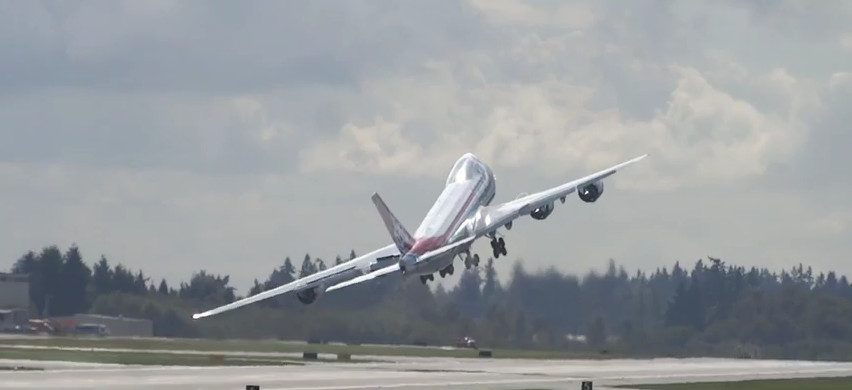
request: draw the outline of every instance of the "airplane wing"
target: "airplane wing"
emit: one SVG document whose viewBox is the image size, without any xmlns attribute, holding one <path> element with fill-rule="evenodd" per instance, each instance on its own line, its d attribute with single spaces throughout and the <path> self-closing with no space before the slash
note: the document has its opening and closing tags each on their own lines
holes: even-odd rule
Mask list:
<svg viewBox="0 0 852 390">
<path fill-rule="evenodd" d="M 337 284 L 326 289 L 325 292 L 329 292 L 360 283 L 390 274 L 394 272 L 400 271 L 399 263 L 394 263 L 394 264 L 380 269 L 377 271 L 366 274 L 360 276 Z M 476 237 L 472 236 L 449 245 L 446 245 L 438 249 L 424 253 L 417 261 L 424 261 L 432 257 L 445 254 L 451 251 L 460 251 L 474 242 Z"/>
<path fill-rule="evenodd" d="M 339 283 L 326 289 L 325 291 L 329 292 L 363 282 L 387 275 L 400 270 L 399 263 L 394 263 L 393 265 L 386 267 L 382 268 L 377 271 L 362 275 L 344 282 Z"/>
<path fill-rule="evenodd" d="M 494 231 L 498 228 L 522 216 L 529 215 L 529 213 L 538 208 L 554 202 L 592 183 L 600 181 L 621 169 L 645 158 L 646 154 L 600 171 L 546 190 L 524 196 L 517 199 L 500 204 L 484 207 L 477 214 L 472 222 L 474 233 L 478 237 Z"/>
<path fill-rule="evenodd" d="M 193 320 L 218 314 L 279 295 L 290 292 L 326 285 L 340 279 L 353 276 L 360 271 L 365 272 L 373 271 L 376 265 L 384 265 L 382 260 L 399 255 L 396 245 L 392 244 L 351 260 L 299 279 L 286 284 L 228 304 L 200 313 L 193 314 Z"/>
</svg>

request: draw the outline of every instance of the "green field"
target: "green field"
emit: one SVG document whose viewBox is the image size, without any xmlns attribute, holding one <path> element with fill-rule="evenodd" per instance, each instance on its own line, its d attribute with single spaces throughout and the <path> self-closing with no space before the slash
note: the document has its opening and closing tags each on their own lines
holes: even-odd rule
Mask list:
<svg viewBox="0 0 852 390">
<path fill-rule="evenodd" d="M 0 339 L 0 346 L 26 345 L 54 347 L 97 348 L 113 348 L 142 350 L 151 349 L 168 350 L 217 351 L 273 352 L 292 353 L 312 352 L 333 354 L 346 353 L 356 356 L 372 355 L 383 356 L 453 357 L 478 357 L 478 351 L 473 349 L 407 346 L 377 345 L 313 344 L 272 340 L 225 340 L 191 339 L 133 338 L 96 338 L 53 337 L 49 338 L 18 338 Z M 612 358 L 618 356 L 591 352 L 569 352 L 563 351 L 494 349 L 493 358 L 534 358 L 545 359 Z"/>
<path fill-rule="evenodd" d="M 672 384 L 618 386 L 623 388 L 636 389 L 669 390 L 806 390 L 847 390 L 852 389 L 852 378 L 846 377 L 844 378 L 818 378 L 796 379 L 770 380 L 757 380 L 737 382 L 717 382 Z"/>
<path fill-rule="evenodd" d="M 170 365 L 193 366 L 227 366 L 234 365 L 243 366 L 250 365 L 254 366 L 261 365 L 281 365 L 304 364 L 292 359 L 287 359 L 264 357 L 242 356 L 230 356 L 199 354 L 186 354 L 172 353 L 166 354 L 150 352 L 126 352 L 38 349 L 0 348 L 0 358 L 7 359 L 17 359 L 63 361 L 141 365 Z"/>
</svg>

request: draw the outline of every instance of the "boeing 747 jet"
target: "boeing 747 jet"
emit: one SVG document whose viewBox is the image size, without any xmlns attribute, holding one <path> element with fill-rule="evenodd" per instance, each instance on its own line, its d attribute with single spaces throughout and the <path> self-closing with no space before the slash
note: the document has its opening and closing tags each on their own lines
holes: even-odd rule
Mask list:
<svg viewBox="0 0 852 390">
<path fill-rule="evenodd" d="M 405 277 L 418 276 L 422 284 L 434 279 L 435 272 L 442 277 L 454 274 L 454 261 L 458 256 L 467 268 L 479 266 L 479 255 L 470 253 L 471 245 L 481 237 L 489 237 L 494 259 L 507 255 L 506 244 L 498 229 L 511 230 L 514 220 L 527 215 L 536 220 L 544 220 L 552 213 L 556 201 L 565 202 L 568 196 L 576 191 L 581 201 L 593 203 L 602 195 L 604 188 L 603 180 L 621 169 L 646 157 L 643 155 L 589 175 L 536 193 L 525 195 L 504 203 L 491 205 L 496 193 L 496 180 L 490 167 L 470 152 L 457 160 L 450 172 L 443 190 L 416 230 L 411 234 L 393 214 L 378 194 L 373 194 L 372 199 L 392 239 L 393 243 L 351 260 L 286 284 L 202 313 L 192 315 L 196 319 L 211 316 L 288 292 L 294 292 L 301 303 L 309 304 L 325 293 L 398 272 Z"/>
</svg>

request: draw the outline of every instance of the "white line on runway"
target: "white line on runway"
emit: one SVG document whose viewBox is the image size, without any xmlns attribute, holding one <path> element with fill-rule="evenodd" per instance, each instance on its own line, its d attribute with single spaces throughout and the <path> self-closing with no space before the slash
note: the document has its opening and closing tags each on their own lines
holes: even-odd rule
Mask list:
<svg viewBox="0 0 852 390">
<path fill-rule="evenodd" d="M 473 385 L 500 385 L 519 384 L 540 383 L 573 382 L 582 380 L 578 378 L 566 377 L 562 378 L 534 379 L 513 379 L 482 381 L 464 381 L 442 382 L 427 382 L 401 383 L 340 386 L 322 386 L 269 388 L 269 390 L 345 390 L 362 389 L 385 388 L 422 387 L 468 386 Z"/>
</svg>

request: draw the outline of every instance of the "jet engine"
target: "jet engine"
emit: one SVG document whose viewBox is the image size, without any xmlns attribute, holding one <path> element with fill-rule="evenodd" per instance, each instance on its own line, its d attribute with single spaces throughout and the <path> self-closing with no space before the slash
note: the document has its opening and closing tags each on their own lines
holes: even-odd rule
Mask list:
<svg viewBox="0 0 852 390">
<path fill-rule="evenodd" d="M 604 183 L 599 181 L 587 185 L 579 189 L 578 194 L 579 198 L 585 202 L 590 203 L 594 202 L 602 195 L 604 188 Z"/>
<path fill-rule="evenodd" d="M 552 212 L 554 207 L 552 202 L 545 205 L 535 209 L 529 215 L 534 219 L 539 220 L 543 220 L 549 216 Z"/>
<path fill-rule="evenodd" d="M 312 303 L 324 292 L 324 288 L 321 286 L 316 287 L 308 288 L 295 293 L 298 299 L 301 303 L 308 305 Z"/>
</svg>

